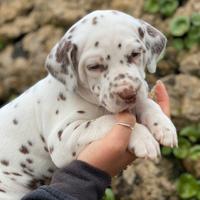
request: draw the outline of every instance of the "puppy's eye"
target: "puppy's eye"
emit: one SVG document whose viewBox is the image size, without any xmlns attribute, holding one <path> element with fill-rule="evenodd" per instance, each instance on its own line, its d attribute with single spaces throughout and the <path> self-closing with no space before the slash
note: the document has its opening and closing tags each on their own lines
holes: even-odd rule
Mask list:
<svg viewBox="0 0 200 200">
<path fill-rule="evenodd" d="M 127 57 L 127 61 L 128 63 L 132 63 L 140 56 L 140 52 L 134 52 L 134 51 L 129 55 Z"/>
<path fill-rule="evenodd" d="M 93 71 L 103 71 L 107 68 L 103 65 L 99 64 L 94 64 L 96 65 L 88 65 L 87 68 L 88 70 Z"/>
</svg>

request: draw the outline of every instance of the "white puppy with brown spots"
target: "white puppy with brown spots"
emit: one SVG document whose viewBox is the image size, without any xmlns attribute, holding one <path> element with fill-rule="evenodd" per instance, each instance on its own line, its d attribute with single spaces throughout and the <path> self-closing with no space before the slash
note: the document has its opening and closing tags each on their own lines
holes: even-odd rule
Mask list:
<svg viewBox="0 0 200 200">
<path fill-rule="evenodd" d="M 163 34 L 144 21 L 139 20 L 121 12 L 107 10 L 109 11 L 96 11 L 86 16 L 71 27 L 63 37 L 53 48 L 47 58 L 46 67 L 50 74 L 13 101 L 0 109 L 0 135 L 1 139 L 0 154 L 0 200 L 17 200 L 39 185 L 44 183 L 46 179 L 50 179 L 53 172 L 57 167 L 63 167 L 73 160 L 87 144 L 104 136 L 116 122 L 112 114 L 128 109 L 136 114 L 139 122 L 135 125 L 129 147 L 138 157 L 147 157 L 154 160 L 160 153 L 158 142 L 166 146 L 172 147 L 177 145 L 176 129 L 170 120 L 161 110 L 159 106 L 148 97 L 148 89 L 145 80 L 145 67 L 152 73 L 156 71 L 156 63 L 165 49 L 166 39 Z"/>
</svg>

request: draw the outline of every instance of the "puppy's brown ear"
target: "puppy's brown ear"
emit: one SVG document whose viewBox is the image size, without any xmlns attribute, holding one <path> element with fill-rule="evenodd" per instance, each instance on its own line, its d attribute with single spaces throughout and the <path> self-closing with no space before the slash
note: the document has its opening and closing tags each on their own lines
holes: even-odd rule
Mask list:
<svg viewBox="0 0 200 200">
<path fill-rule="evenodd" d="M 142 20 L 140 20 L 142 26 L 138 29 L 139 34 L 142 38 L 147 49 L 147 68 L 150 73 L 154 73 L 156 71 L 156 67 L 157 63 L 162 56 L 166 47 L 167 39 L 164 34 L 146 22 Z"/>
<path fill-rule="evenodd" d="M 49 73 L 55 78 L 66 86 L 68 90 L 73 91 L 77 86 L 77 71 L 76 73 L 78 63 L 77 62 L 77 46 L 69 40 L 66 40 L 64 36 L 52 49 L 46 60 L 45 66 Z"/>
</svg>

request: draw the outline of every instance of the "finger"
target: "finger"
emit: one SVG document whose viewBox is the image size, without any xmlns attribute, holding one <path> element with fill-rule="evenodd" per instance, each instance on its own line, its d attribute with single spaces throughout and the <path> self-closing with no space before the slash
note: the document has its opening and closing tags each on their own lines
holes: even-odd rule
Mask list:
<svg viewBox="0 0 200 200">
<path fill-rule="evenodd" d="M 135 126 L 134 125 L 136 121 L 135 116 L 127 111 L 123 111 L 125 112 L 118 113 L 116 116 L 117 123 L 118 122 L 124 122 L 130 124 L 131 126 Z"/>
<path fill-rule="evenodd" d="M 129 127 L 123 126 L 124 125 L 115 124 L 112 129 L 111 131 L 106 137 L 110 138 L 113 142 L 115 142 L 119 145 L 120 145 L 124 146 L 124 150 L 126 148 L 129 142 L 132 131 L 131 127 L 133 127 L 136 121 L 136 120 L 135 116 L 127 112 L 123 112 L 116 115 L 116 122 L 121 122 L 129 125 L 131 126 Z"/>
<path fill-rule="evenodd" d="M 167 92 L 166 88 L 162 81 L 158 80 L 156 84 L 155 89 L 156 100 L 157 102 L 160 106 L 164 113 L 168 116 L 170 116 L 170 109 L 169 100 L 169 96 Z"/>
</svg>

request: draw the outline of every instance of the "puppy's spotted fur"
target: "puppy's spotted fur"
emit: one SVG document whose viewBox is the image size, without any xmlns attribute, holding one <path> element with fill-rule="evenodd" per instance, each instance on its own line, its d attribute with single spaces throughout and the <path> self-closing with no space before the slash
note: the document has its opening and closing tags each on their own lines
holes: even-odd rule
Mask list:
<svg viewBox="0 0 200 200">
<path fill-rule="evenodd" d="M 53 48 L 47 58 L 46 65 L 49 75 L 13 101 L 0 109 L 0 135 L 1 139 L 0 154 L 0 199 L 18 200 L 27 193 L 40 185 L 48 182 L 56 168 L 65 166 L 76 157 L 85 145 L 104 136 L 116 122 L 113 114 L 127 109 L 136 114 L 141 124 L 136 124 L 129 145 L 129 150 L 133 151 L 138 157 L 147 157 L 154 159 L 160 154 L 158 142 L 164 145 L 174 147 L 177 143 L 176 130 L 169 118 L 164 115 L 157 104 L 147 98 L 148 89 L 145 80 L 145 68 L 152 73 L 156 71 L 156 63 L 165 49 L 166 39 L 163 34 L 144 21 L 136 19 L 120 11 L 96 11 L 86 16 L 75 24 L 69 30 Z"/>
</svg>

